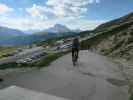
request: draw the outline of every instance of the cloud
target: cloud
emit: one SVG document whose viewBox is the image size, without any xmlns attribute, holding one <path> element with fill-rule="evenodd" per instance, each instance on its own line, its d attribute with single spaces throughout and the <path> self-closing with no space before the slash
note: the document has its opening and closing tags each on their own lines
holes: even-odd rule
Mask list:
<svg viewBox="0 0 133 100">
<path fill-rule="evenodd" d="M 44 15 L 45 10 L 48 9 L 48 8 L 44 6 L 41 6 L 34 4 L 33 5 L 31 8 L 26 8 L 26 12 L 28 12 L 33 18 L 40 17 L 42 19 L 47 19 L 47 16 Z"/>
<path fill-rule="evenodd" d="M 59 17 L 74 16 L 76 17 L 82 15 L 80 14 L 85 14 L 88 10 L 88 5 L 90 4 L 97 3 L 101 2 L 98 0 L 48 0 L 46 4 L 48 6 L 52 8 L 53 9 L 53 13 L 57 16 Z"/>
<path fill-rule="evenodd" d="M 48 0 L 44 5 L 40 5 L 34 4 L 30 7 L 24 8 L 17 8 L 19 9 L 19 13 L 24 13 L 24 16 L 4 16 L 5 14 L 13 11 L 15 12 L 16 10 L 7 6 L 8 5 L 0 4 L 0 14 L 4 15 L 2 16 L 4 17 L 0 16 L 0 25 L 18 29 L 22 30 L 37 29 L 42 30 L 50 27 L 57 23 L 63 24 L 68 26 L 69 28 L 74 29 L 81 29 L 86 30 L 93 29 L 98 25 L 106 21 L 97 20 L 99 21 L 94 20 L 90 21 L 89 19 L 84 19 L 84 17 L 88 17 L 86 15 L 87 12 L 88 14 L 88 6 L 91 4 L 96 3 L 100 3 L 100 1 L 98 0 Z"/>
<path fill-rule="evenodd" d="M 7 5 L 0 3 L 0 14 L 3 15 L 1 14 L 6 14 L 10 12 L 14 11 L 14 9 L 7 6 Z"/>
<path fill-rule="evenodd" d="M 4 17 L 0 19 L 0 26 L 3 26 L 11 28 L 19 29 L 24 31 L 29 30 L 42 30 L 50 27 L 57 23 L 56 20 L 42 20 L 44 21 L 35 19 L 34 20 L 31 18 L 24 18 L 26 17 L 22 18 L 13 18 L 9 17 L 11 18 L 7 17 Z"/>
<path fill-rule="evenodd" d="M 94 28 L 103 23 L 107 21 L 105 20 L 92 20 L 78 19 L 74 19 L 69 17 L 69 20 L 68 18 L 64 18 L 51 20 L 40 20 L 34 19 L 34 20 L 30 18 L 14 18 L 16 19 L 12 18 L 1 18 L 0 21 L 0 25 L 8 27 L 13 28 L 19 29 L 24 31 L 29 30 L 43 30 L 48 28 L 51 27 L 57 23 L 59 23 L 67 26 L 71 29 L 75 29 L 88 30 L 94 29 Z"/>
<path fill-rule="evenodd" d="M 32 17 L 36 17 L 41 16 L 41 15 L 43 11 L 43 10 L 39 5 L 38 7 L 35 3 L 31 8 L 26 8 L 26 10 Z"/>
<path fill-rule="evenodd" d="M 47 6 L 51 8 L 54 14 L 58 17 L 63 17 L 76 16 L 74 17 L 79 16 L 81 15 L 79 14 L 82 14 L 86 12 L 87 12 L 88 8 L 87 10 L 87 5 L 89 4 L 88 0 L 48 0 L 46 3 Z"/>
<path fill-rule="evenodd" d="M 33 17 L 49 17 L 49 15 L 52 15 L 54 17 L 60 17 L 58 18 L 65 17 L 78 17 L 86 13 L 87 13 L 88 9 L 88 6 L 89 4 L 98 3 L 101 1 L 99 0 L 49 0 L 44 4 L 46 5 L 41 6 L 43 5 L 39 5 L 33 4 L 34 5 L 30 8 L 26 8 L 26 12 L 27 12 Z"/>
<path fill-rule="evenodd" d="M 74 21 L 70 23 L 71 22 L 66 23 L 67 26 L 69 26 L 69 28 L 77 29 L 86 30 L 93 30 L 94 29 L 99 25 L 106 22 L 108 20 L 90 20 L 80 19 L 78 20 L 74 20 Z"/>
</svg>

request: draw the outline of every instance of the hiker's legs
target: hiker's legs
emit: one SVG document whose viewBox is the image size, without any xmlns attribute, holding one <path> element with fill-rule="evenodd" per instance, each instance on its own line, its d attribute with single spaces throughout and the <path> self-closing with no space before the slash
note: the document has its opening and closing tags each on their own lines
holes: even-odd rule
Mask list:
<svg viewBox="0 0 133 100">
<path fill-rule="evenodd" d="M 73 47 L 72 49 L 72 59 L 74 56 L 74 51 L 75 51 Z"/>
<path fill-rule="evenodd" d="M 4 79 L 0 78 L 0 82 L 4 81 L 2 80 Z"/>
<path fill-rule="evenodd" d="M 79 50 L 78 47 L 75 51 L 77 58 L 79 58 Z"/>
</svg>

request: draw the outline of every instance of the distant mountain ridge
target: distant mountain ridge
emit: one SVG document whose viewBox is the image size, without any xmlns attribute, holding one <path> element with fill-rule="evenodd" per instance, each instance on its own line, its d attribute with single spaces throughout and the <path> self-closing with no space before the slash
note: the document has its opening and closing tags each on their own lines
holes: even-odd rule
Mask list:
<svg viewBox="0 0 133 100">
<path fill-rule="evenodd" d="M 48 29 L 41 31 L 30 34 L 32 33 L 29 31 L 28 31 L 29 33 L 26 32 L 26 33 L 19 30 L 12 29 L 4 27 L 1 27 L 0 30 L 0 45 L 26 45 L 33 44 L 33 43 L 38 41 L 39 42 L 44 41 L 48 39 L 62 37 L 75 36 L 79 34 L 80 32 L 80 30 L 76 29 L 78 30 L 72 30 L 68 28 L 65 25 L 57 24 L 52 27 Z M 33 30 L 32 31 L 33 33 Z"/>
<path fill-rule="evenodd" d="M 25 33 L 19 30 L 6 27 L 0 26 L 0 34 L 4 33 L 2 34 L 4 35 L 8 34 L 7 35 L 17 36 L 21 35 L 25 35 Z"/>
<path fill-rule="evenodd" d="M 70 29 L 66 26 L 61 24 L 55 24 L 54 26 L 47 29 L 43 30 L 44 32 L 53 33 L 63 33 L 76 32 L 81 32 L 81 30 L 79 29 Z"/>
<path fill-rule="evenodd" d="M 6 27 L 0 26 L 0 39 L 2 39 L 2 40 L 14 37 L 19 36 L 25 35 L 25 33 L 19 30 L 15 29 L 8 28 Z"/>
<path fill-rule="evenodd" d="M 26 45 L 31 44 L 38 41 L 39 42 L 44 41 L 48 39 L 61 37 L 77 35 L 79 32 L 72 32 L 70 29 L 63 25 L 57 24 L 55 26 L 50 28 L 47 30 L 36 32 L 32 34 L 20 34 L 22 35 L 18 34 L 15 34 L 15 32 L 13 33 L 12 31 L 13 36 L 11 36 L 11 31 L 8 35 L 8 38 L 7 38 L 0 40 L 0 45 Z M 6 28 L 5 29 L 7 32 Z"/>
<path fill-rule="evenodd" d="M 47 39 L 56 37 L 56 35 L 52 34 L 44 34 L 46 35 L 42 34 L 30 34 L 32 35 L 28 35 L 18 36 L 8 39 L 1 41 L 0 40 L 0 45 L 27 45 L 32 44 L 37 41 L 42 41 L 47 40 Z"/>
</svg>

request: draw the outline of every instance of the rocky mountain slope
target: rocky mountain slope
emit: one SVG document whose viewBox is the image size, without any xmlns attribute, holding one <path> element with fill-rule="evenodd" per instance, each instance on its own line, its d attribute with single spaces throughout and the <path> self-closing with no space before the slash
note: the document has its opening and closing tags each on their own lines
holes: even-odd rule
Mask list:
<svg viewBox="0 0 133 100">
<path fill-rule="evenodd" d="M 108 55 L 114 57 L 114 56 L 119 58 L 123 58 L 127 60 L 133 60 L 133 12 L 125 16 L 109 22 L 103 24 L 98 27 L 94 30 L 95 34 L 97 34 L 97 35 L 86 41 L 83 41 L 82 44 L 82 48 L 87 49 L 89 48 L 94 50 L 105 55 Z"/>
</svg>

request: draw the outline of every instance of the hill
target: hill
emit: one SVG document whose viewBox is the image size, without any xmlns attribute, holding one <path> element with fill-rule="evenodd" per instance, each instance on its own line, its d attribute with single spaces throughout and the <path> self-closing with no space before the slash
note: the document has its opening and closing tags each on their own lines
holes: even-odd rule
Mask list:
<svg viewBox="0 0 133 100">
<path fill-rule="evenodd" d="M 25 35 L 25 33 L 19 30 L 15 29 L 8 28 L 6 27 L 0 26 L 0 40 L 3 39 L 1 40 L 13 37 Z"/>
<path fill-rule="evenodd" d="M 125 16 L 109 22 L 103 24 L 97 27 L 94 31 L 94 32 L 96 35 L 90 39 L 82 42 L 82 48 L 85 49 L 92 49 L 102 54 L 114 57 L 123 58 L 127 60 L 133 60 L 133 29 L 133 13 L 131 13 Z"/>
<path fill-rule="evenodd" d="M 56 35 L 54 34 L 32 34 L 30 35 L 26 35 L 13 37 L 8 39 L 6 39 L 2 41 L 0 41 L 0 45 L 28 45 L 33 43 L 37 41 L 42 41 L 47 40 L 47 39 L 56 37 Z"/>
<path fill-rule="evenodd" d="M 47 40 L 52 39 L 54 40 L 62 38 L 66 38 L 76 36 L 80 34 L 80 33 L 73 32 L 65 33 L 48 33 L 44 31 L 40 32 L 39 32 L 32 34 L 28 35 L 18 36 L 10 38 L 5 39 L 0 41 L 0 45 L 29 45 L 35 43 L 39 43 L 39 45 L 41 41 L 41 44 Z"/>
</svg>

